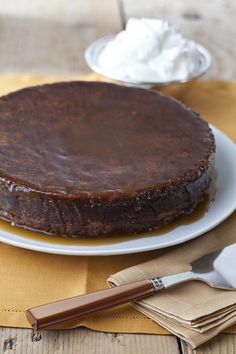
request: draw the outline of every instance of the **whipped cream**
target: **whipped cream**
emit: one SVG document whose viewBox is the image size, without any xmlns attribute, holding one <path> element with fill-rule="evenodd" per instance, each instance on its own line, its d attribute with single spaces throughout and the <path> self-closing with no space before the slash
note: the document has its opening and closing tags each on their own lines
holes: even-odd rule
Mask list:
<svg viewBox="0 0 236 354">
<path fill-rule="evenodd" d="M 118 78 L 128 80 L 146 82 L 166 82 L 178 80 L 185 80 L 194 75 L 198 69 L 200 64 L 200 55 L 194 42 L 183 37 L 181 33 L 167 22 L 159 19 L 152 19 L 146 18 L 138 19 L 130 18 L 126 26 L 126 29 L 118 34 L 115 39 L 110 41 L 101 52 L 98 58 L 98 65 L 103 68 L 108 75 L 114 78 Z"/>
</svg>

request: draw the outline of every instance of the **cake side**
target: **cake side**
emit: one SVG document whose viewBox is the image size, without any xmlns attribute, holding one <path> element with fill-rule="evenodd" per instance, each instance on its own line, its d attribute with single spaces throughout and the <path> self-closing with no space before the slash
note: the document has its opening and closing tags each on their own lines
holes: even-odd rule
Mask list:
<svg viewBox="0 0 236 354">
<path fill-rule="evenodd" d="M 167 189 L 159 190 L 153 190 L 139 193 L 134 197 L 118 198 L 112 201 L 108 200 L 91 199 L 86 201 L 76 200 L 61 199 L 31 191 L 27 193 L 19 189 L 14 189 L 10 192 L 0 184 L 0 217 L 6 221 L 10 222 L 14 225 L 43 232 L 54 235 L 59 235 L 83 237 L 93 237 L 116 233 L 124 233 L 133 234 L 138 232 L 156 230 L 181 216 L 191 213 L 203 199 L 209 187 L 212 177 L 214 165 L 212 161 L 209 165 L 208 169 L 202 173 L 195 181 L 182 183 L 181 185 L 173 186 Z"/>
</svg>

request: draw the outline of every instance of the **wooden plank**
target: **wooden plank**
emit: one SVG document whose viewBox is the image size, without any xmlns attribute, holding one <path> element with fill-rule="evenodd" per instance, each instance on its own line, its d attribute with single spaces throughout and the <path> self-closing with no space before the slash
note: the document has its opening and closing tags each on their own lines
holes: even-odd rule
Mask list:
<svg viewBox="0 0 236 354">
<path fill-rule="evenodd" d="M 236 354 L 236 335 L 230 334 L 220 334 L 220 335 L 210 341 L 202 346 L 195 350 L 193 350 L 183 342 L 182 343 L 182 350 L 183 354 Z"/>
<path fill-rule="evenodd" d="M 213 64 L 211 69 L 205 78 L 215 78 L 230 80 L 236 80 L 236 68 L 235 64 L 236 50 L 236 26 L 234 25 L 236 17 L 236 2 L 232 0 L 216 0 L 212 1 L 198 0 L 180 0 L 171 2 L 163 0 L 151 0 L 147 1 L 137 0 L 122 0 L 124 12 L 126 20 L 131 17 L 155 17 L 165 19 L 182 30 L 185 35 L 203 44 L 212 53 L 213 59 Z"/>
<path fill-rule="evenodd" d="M 90 43 L 101 36 L 120 31 L 121 27 L 121 23 L 118 4 L 116 0 L 105 0 L 101 1 L 93 0 L 88 1 L 80 0 L 75 1 L 73 0 L 64 1 L 50 0 L 45 7 L 45 0 L 20 0 L 14 1 L 0 0 L 0 64 L 1 72 L 27 72 L 43 74 L 70 75 L 88 72 L 90 71 L 84 60 L 84 51 Z"/>
<path fill-rule="evenodd" d="M 68 22 L 70 23 L 74 21 L 76 22 L 78 18 L 78 13 L 80 13 L 80 16 L 85 17 L 87 9 L 86 8 L 86 4 L 82 5 L 81 1 L 75 1 L 51 0 L 47 2 L 45 7 L 45 0 L 37 0 L 33 1 L 27 0 L 20 0 L 16 1 L 12 0 L 0 0 L 0 11 L 2 16 L 6 17 L 10 16 L 20 18 L 29 18 L 55 20 L 63 22 Z"/>
<path fill-rule="evenodd" d="M 141 353 L 150 354 L 172 354 L 179 353 L 177 340 L 172 336 L 143 335 L 137 334 L 116 334 L 96 332 L 83 328 L 73 330 L 57 331 L 45 331 L 40 342 L 32 342 L 31 337 L 31 331 L 27 330 L 10 328 L 2 328 L 0 331 L 0 353 L 7 354 L 30 354 L 34 353 L 41 354 L 75 354 L 79 353 L 84 354 L 143 354 Z"/>
</svg>

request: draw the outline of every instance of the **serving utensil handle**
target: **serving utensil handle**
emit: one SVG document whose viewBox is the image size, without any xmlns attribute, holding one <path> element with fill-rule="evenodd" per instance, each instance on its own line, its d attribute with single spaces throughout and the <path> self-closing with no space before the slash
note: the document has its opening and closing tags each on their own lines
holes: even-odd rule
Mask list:
<svg viewBox="0 0 236 354">
<path fill-rule="evenodd" d="M 146 296 L 150 295 L 157 290 L 155 286 L 154 280 L 144 280 L 132 283 L 131 283 L 116 287 L 110 288 L 87 294 L 61 300 L 29 309 L 26 312 L 26 316 L 34 330 L 39 330 L 54 326 L 62 322 L 81 318 L 97 311 L 121 304 L 131 301 L 146 297 Z"/>
</svg>

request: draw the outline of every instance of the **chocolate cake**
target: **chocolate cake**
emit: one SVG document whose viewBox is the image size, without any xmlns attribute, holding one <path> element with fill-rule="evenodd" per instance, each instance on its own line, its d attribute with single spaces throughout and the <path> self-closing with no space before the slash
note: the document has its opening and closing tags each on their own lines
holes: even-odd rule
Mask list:
<svg viewBox="0 0 236 354">
<path fill-rule="evenodd" d="M 194 112 L 175 100 L 153 91 L 95 82 L 68 82 L 27 88 L 0 98 L 0 218 L 18 226 L 51 234 L 56 234 L 91 237 L 114 233 L 133 233 L 157 229 L 184 214 L 191 213 L 203 197 L 210 183 L 213 166 L 215 150 L 214 138 L 208 124 Z"/>
</svg>

